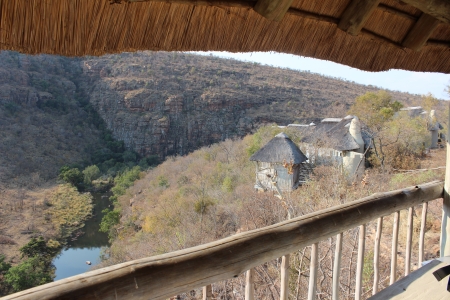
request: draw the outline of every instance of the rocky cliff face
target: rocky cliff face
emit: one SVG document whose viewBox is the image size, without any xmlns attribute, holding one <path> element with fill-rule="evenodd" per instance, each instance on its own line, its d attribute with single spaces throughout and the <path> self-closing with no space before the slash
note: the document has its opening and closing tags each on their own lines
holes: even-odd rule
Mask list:
<svg viewBox="0 0 450 300">
<path fill-rule="evenodd" d="M 116 138 L 125 142 L 126 146 L 133 149 L 142 155 L 157 154 L 162 158 L 169 155 L 183 155 L 197 148 L 229 138 L 241 137 L 249 133 L 262 124 L 275 122 L 283 125 L 294 122 L 309 123 L 313 118 L 331 116 L 342 116 L 356 97 L 368 91 L 376 91 L 376 88 L 363 86 L 304 72 L 298 72 L 262 66 L 255 64 L 196 55 L 177 53 L 159 53 L 146 52 L 107 56 L 85 60 L 83 64 L 84 74 L 90 78 L 90 101 L 104 119 Z M 420 98 L 412 95 L 396 93 L 405 102 Z"/>
<path fill-rule="evenodd" d="M 191 89 L 180 91 L 176 89 L 169 91 L 157 85 L 163 85 L 167 89 L 167 83 L 155 83 L 149 88 L 149 81 L 136 79 L 100 77 L 90 95 L 90 99 L 117 139 L 124 141 L 126 145 L 142 155 L 157 154 L 163 157 L 176 154 L 183 155 L 201 146 L 210 144 L 228 138 L 243 136 L 251 131 L 255 127 L 254 120 L 246 116 L 246 103 L 237 98 L 227 99 L 223 96 L 218 97 L 212 93 Z"/>
</svg>

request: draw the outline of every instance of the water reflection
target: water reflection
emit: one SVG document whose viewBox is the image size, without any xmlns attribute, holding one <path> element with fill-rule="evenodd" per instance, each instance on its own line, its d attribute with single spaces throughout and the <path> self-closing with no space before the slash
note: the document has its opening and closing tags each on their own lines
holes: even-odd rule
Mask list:
<svg viewBox="0 0 450 300">
<path fill-rule="evenodd" d="M 94 265 L 100 262 L 100 258 L 101 248 L 109 246 L 107 234 L 98 231 L 102 216 L 101 211 L 110 205 L 109 197 L 111 193 L 93 193 L 94 210 L 92 218 L 87 221 L 82 229 L 84 234 L 69 242 L 66 248 L 61 251 L 61 253 L 53 262 L 56 267 L 56 274 L 55 281 L 61 279 L 83 273 L 90 270 L 89 269 Z M 92 265 L 87 265 L 85 261 L 90 261 Z"/>
</svg>

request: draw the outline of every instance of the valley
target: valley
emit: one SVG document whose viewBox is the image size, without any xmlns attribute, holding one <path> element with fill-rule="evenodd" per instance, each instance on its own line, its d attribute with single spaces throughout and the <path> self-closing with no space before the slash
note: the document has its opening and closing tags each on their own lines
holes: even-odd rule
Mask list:
<svg viewBox="0 0 450 300">
<path fill-rule="evenodd" d="M 13 266 L 22 261 L 19 250 L 33 238 L 57 241 L 61 245 L 91 217 L 94 203 L 87 192 L 93 187 L 82 184 L 78 191 L 58 177 L 64 166 L 81 171 L 95 164 L 99 169 L 99 180 L 113 185 L 114 177 L 137 165 L 141 166 L 140 172 L 163 161 L 160 167 L 141 173 L 141 178 L 129 191 L 126 187 L 116 198 L 116 210 L 121 226 L 112 226 L 121 241 L 145 241 L 146 249 L 137 246 L 124 252 L 117 251 L 126 248 L 117 240 L 111 247 L 111 257 L 103 265 L 184 248 L 276 222 L 284 218 L 283 208 L 267 196 L 256 196 L 252 193 L 253 169 L 248 160 L 247 148 L 252 145 L 253 133 L 263 126 L 311 123 L 323 118 L 344 116 L 357 97 L 367 92 L 377 92 L 378 88 L 313 74 L 250 63 L 184 53 L 145 52 L 116 54 L 99 57 L 67 58 L 47 55 L 29 56 L 3 50 L 0 54 L 0 251 Z M 423 96 L 390 91 L 392 97 L 406 105 L 421 105 Z M 308 208 L 298 208 L 298 213 L 304 214 L 323 205 L 310 198 Z M 72 214 L 64 210 L 68 198 L 75 200 Z M 251 202 L 258 208 L 254 215 L 249 215 Z M 354 197 L 377 190 L 354 192 Z M 428 179 L 439 178 L 440 174 L 432 173 Z M 266 133 L 260 143 L 270 136 Z"/>
</svg>

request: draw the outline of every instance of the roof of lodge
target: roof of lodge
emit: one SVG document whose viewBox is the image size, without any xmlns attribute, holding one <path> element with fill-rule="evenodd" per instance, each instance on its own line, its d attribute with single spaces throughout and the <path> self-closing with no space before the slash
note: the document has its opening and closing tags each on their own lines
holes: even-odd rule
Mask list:
<svg viewBox="0 0 450 300">
<path fill-rule="evenodd" d="M 70 56 L 97 55 L 129 51 L 147 50 L 178 51 L 204 51 L 215 50 L 237 52 L 262 51 L 276 51 L 328 60 L 365 70 L 376 71 L 391 69 L 399 69 L 450 73 L 450 6 L 447 0 L 364 0 L 259 0 L 255 1 L 239 0 L 56 0 L 37 1 L 9 0 L 0 2 L 0 50 L 13 50 L 31 54 L 43 53 Z"/>
<path fill-rule="evenodd" d="M 349 126 L 354 116 L 347 116 L 344 118 L 325 118 L 317 125 L 305 127 L 294 127 L 301 132 L 303 136 L 300 142 L 316 145 L 320 147 L 334 149 L 340 151 L 349 151 L 358 149 L 360 147 L 351 135 L 349 131 Z M 362 136 L 364 141 L 367 146 L 370 144 L 369 138 L 367 132 L 362 131 Z"/>
<path fill-rule="evenodd" d="M 296 164 L 299 164 L 307 160 L 307 158 L 301 151 L 295 143 L 284 133 L 278 134 L 265 145 L 250 157 L 250 161 L 256 161 L 274 163 L 280 163 L 284 162 Z"/>
</svg>

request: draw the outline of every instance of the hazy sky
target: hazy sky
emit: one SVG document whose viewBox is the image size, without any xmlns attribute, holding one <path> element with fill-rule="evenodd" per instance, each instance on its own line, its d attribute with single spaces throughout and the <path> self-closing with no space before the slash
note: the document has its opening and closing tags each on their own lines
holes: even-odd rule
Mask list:
<svg viewBox="0 0 450 300">
<path fill-rule="evenodd" d="M 362 84 L 369 85 L 369 84 L 391 90 L 395 90 L 417 94 L 426 94 L 430 93 L 436 98 L 448 100 L 450 97 L 445 91 L 446 86 L 450 84 L 450 74 L 434 73 L 414 72 L 399 70 L 393 70 L 382 72 L 369 72 L 363 71 L 343 65 L 327 61 L 286 54 L 262 52 L 244 53 L 212 52 L 202 53 L 207 54 L 211 53 L 216 56 L 234 58 L 240 60 L 256 62 L 267 65 L 279 67 L 284 67 L 296 70 L 308 70 L 312 72 L 334 77 L 339 77 Z"/>
</svg>

